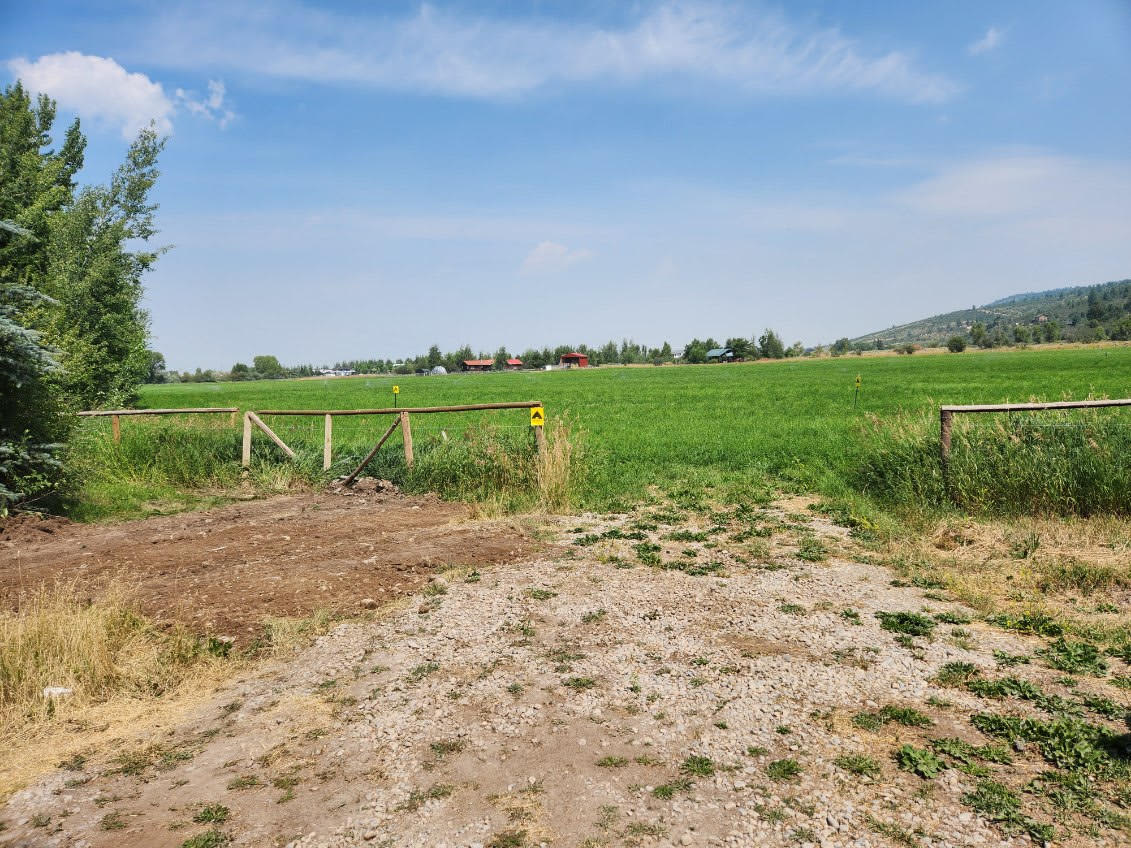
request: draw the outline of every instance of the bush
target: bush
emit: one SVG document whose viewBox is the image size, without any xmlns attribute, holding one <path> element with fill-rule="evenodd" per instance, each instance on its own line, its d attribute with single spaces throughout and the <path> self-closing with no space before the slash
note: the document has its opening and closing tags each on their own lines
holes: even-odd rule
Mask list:
<svg viewBox="0 0 1131 848">
<path fill-rule="evenodd" d="M 966 348 L 966 340 L 961 336 L 956 335 L 948 339 L 946 346 L 951 353 L 962 353 Z"/>
</svg>

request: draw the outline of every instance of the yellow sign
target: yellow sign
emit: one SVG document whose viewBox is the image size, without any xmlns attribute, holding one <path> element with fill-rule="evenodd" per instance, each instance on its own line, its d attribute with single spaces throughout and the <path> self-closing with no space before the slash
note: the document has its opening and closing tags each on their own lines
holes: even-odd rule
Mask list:
<svg viewBox="0 0 1131 848">
<path fill-rule="evenodd" d="M 544 409 L 541 407 L 532 407 L 530 410 L 530 425 L 533 427 L 540 427 L 544 426 L 545 416 Z"/>
<path fill-rule="evenodd" d="M 862 383 L 862 379 L 860 375 L 857 375 L 857 376 L 855 380 L 855 385 L 858 390 L 861 387 Z"/>
<path fill-rule="evenodd" d="M 398 385 L 393 385 L 392 390 L 395 395 L 399 394 L 400 390 Z"/>
</svg>

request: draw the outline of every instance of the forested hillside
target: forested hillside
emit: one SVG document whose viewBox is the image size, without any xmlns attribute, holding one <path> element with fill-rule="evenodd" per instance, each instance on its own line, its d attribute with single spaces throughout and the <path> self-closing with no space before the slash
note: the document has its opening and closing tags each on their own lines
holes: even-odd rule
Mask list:
<svg viewBox="0 0 1131 848">
<path fill-rule="evenodd" d="M 1061 340 L 1089 342 L 1107 339 L 1131 340 L 1131 278 L 1092 286 L 1073 287 L 1013 295 L 982 306 L 959 310 L 874 332 L 851 340 L 851 344 L 873 346 L 878 342 L 885 346 L 909 343 L 940 346 L 953 336 L 961 336 L 972 343 L 986 346 L 1057 341 Z"/>
</svg>

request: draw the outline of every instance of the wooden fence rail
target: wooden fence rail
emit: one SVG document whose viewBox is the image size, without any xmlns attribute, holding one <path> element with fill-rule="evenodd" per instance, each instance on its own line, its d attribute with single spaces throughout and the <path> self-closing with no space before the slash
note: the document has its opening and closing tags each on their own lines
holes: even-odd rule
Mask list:
<svg viewBox="0 0 1131 848">
<path fill-rule="evenodd" d="M 333 416 L 374 415 L 392 415 L 396 418 L 364 460 L 345 480 L 346 486 L 352 484 L 399 425 L 401 430 L 406 466 L 410 468 L 414 465 L 414 455 L 410 416 L 416 414 L 454 413 L 463 412 L 511 409 L 534 409 L 543 407 L 540 401 L 471 404 L 445 406 L 346 410 L 264 410 L 257 412 L 245 411 L 241 463 L 245 469 L 250 466 L 252 430 L 253 426 L 261 430 L 293 460 L 295 454 L 271 428 L 263 422 L 260 416 L 320 416 L 324 417 L 323 469 L 327 471 L 331 467 Z M 544 426 L 535 426 L 534 430 L 539 452 L 545 449 Z"/>
<path fill-rule="evenodd" d="M 120 443 L 121 438 L 120 423 L 120 416 L 155 415 L 190 414 L 203 414 L 226 413 L 231 415 L 233 424 L 239 411 L 237 407 L 223 407 L 219 408 L 185 408 L 163 409 L 145 409 L 137 410 L 129 409 L 81 411 L 76 414 L 82 417 L 111 417 L 113 439 L 115 443 Z"/>
<path fill-rule="evenodd" d="M 1043 402 L 1006 404 L 961 405 L 948 405 L 940 406 L 940 456 L 945 480 L 949 463 L 952 436 L 953 418 L 954 414 L 1030 411 L 1131 406 L 1131 398 L 1119 399 L 1081 401 Z"/>
</svg>

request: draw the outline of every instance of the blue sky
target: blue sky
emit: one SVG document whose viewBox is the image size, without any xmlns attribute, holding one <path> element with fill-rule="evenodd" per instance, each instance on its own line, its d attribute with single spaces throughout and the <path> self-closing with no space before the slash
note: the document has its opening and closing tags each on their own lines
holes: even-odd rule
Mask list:
<svg viewBox="0 0 1131 848">
<path fill-rule="evenodd" d="M 779 330 L 786 339 L 818 343 L 1025 291 L 1131 276 L 1131 2 L 763 3 L 383 3 L 344 2 L 26 3 L 8 11 L 0 40 L 0 73 L 56 97 L 64 120 L 78 113 L 90 140 L 85 178 L 106 180 L 138 127 L 153 121 L 170 136 L 157 193 L 162 243 L 175 245 L 146 279 L 154 342 L 174 368 L 226 367 L 261 353 L 314 364 L 355 357 L 397 357 L 464 343 L 487 350 L 633 338 L 648 345 Z"/>
</svg>

